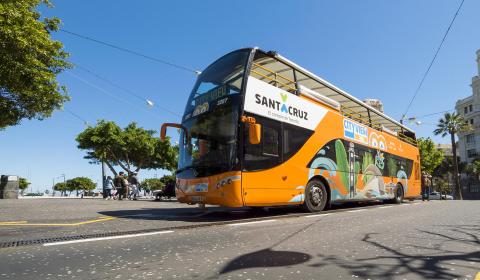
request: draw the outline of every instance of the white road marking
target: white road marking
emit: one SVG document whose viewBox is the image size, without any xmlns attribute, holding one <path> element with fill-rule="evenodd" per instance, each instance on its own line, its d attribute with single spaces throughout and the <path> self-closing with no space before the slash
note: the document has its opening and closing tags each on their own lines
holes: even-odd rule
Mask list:
<svg viewBox="0 0 480 280">
<path fill-rule="evenodd" d="M 262 223 L 277 221 L 276 219 L 272 219 L 268 220 L 263 220 L 259 221 L 247 222 L 241 223 L 229 224 L 229 226 L 235 226 L 248 225 Z"/>
<path fill-rule="evenodd" d="M 323 214 L 318 214 L 303 216 L 306 218 L 319 217 L 326 216 L 330 215 L 330 213 L 327 213 Z"/>
<path fill-rule="evenodd" d="M 395 207 L 391 205 L 389 206 L 383 206 L 380 208 L 388 208 Z"/>
<path fill-rule="evenodd" d="M 366 211 L 366 209 L 356 209 L 358 210 L 354 210 L 344 211 L 347 212 L 351 212 L 349 213 L 357 212 Z"/>
<path fill-rule="evenodd" d="M 81 243 L 95 241 L 109 240 L 127 238 L 137 237 L 154 235 L 170 233 L 175 232 L 173 231 L 158 231 L 154 232 L 142 233 L 137 234 L 133 234 L 114 236 L 104 237 L 75 240 L 56 242 L 55 242 L 43 244 L 43 246 L 52 246 L 70 244 Z"/>
</svg>

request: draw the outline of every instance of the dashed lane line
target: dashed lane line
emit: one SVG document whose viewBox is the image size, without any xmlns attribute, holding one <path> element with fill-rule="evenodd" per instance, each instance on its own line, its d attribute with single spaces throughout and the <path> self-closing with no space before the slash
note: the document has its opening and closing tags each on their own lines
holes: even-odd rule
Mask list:
<svg viewBox="0 0 480 280">
<path fill-rule="evenodd" d="M 70 244 L 81 243 L 97 241 L 101 241 L 118 239 L 127 238 L 138 237 L 156 235 L 164 234 L 168 233 L 172 233 L 175 231 L 155 231 L 157 232 L 152 232 L 135 234 L 131 234 L 116 236 L 103 237 L 95 238 L 91 238 L 76 240 L 65 241 L 48 243 L 43 244 L 43 246 L 48 246 L 65 245 Z"/>
<path fill-rule="evenodd" d="M 258 221 L 246 222 L 241 223 L 227 224 L 230 226 L 235 226 L 250 225 L 254 224 L 265 223 L 269 222 L 278 221 L 275 219 L 271 219 L 267 220 L 262 220 Z"/>
</svg>

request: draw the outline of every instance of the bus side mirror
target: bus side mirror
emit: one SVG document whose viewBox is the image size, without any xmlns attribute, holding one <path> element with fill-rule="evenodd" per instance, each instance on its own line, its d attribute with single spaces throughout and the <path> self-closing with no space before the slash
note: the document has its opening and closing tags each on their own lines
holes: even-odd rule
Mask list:
<svg viewBox="0 0 480 280">
<path fill-rule="evenodd" d="M 186 128 L 180 124 L 174 123 L 165 123 L 161 125 L 160 137 L 162 141 L 166 139 L 166 133 L 167 127 L 174 127 L 180 129 L 181 129 L 184 131 L 185 137 L 186 138 L 188 137 L 187 133 L 188 133 Z"/>
<path fill-rule="evenodd" d="M 261 141 L 261 124 L 255 124 L 249 123 L 249 143 L 253 145 L 259 144 Z"/>
</svg>

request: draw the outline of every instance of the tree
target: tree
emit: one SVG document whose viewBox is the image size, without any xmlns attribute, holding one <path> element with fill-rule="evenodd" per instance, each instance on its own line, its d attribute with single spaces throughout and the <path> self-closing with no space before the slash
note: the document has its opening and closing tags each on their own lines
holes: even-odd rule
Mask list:
<svg viewBox="0 0 480 280">
<path fill-rule="evenodd" d="M 440 135 L 443 137 L 450 135 L 452 147 L 453 156 L 454 176 L 454 182 L 456 194 L 456 198 L 462 200 L 463 198 L 460 186 L 459 177 L 459 171 L 457 157 L 456 147 L 455 136 L 458 132 L 462 132 L 470 130 L 471 128 L 465 121 L 461 115 L 455 113 L 451 114 L 449 113 L 445 113 L 444 117 L 440 119 L 436 129 L 434 131 L 434 135 Z"/>
<path fill-rule="evenodd" d="M 78 148 L 88 151 L 85 158 L 89 159 L 91 163 L 99 163 L 104 162 L 116 176 L 117 173 L 114 167 L 118 166 L 124 170 L 129 174 L 136 172 L 142 169 L 152 169 L 161 168 L 169 170 L 174 170 L 177 166 L 177 162 L 178 148 L 170 145 L 169 138 L 163 141 L 153 136 L 156 132 L 153 130 L 146 130 L 138 126 L 133 122 L 123 129 L 111 121 L 100 120 L 95 127 L 89 127 L 77 136 Z"/>
<path fill-rule="evenodd" d="M 172 175 L 165 175 L 160 178 L 160 181 L 165 185 L 169 184 L 173 184 L 173 186 L 176 182 L 176 175 L 174 174 L 170 174 Z"/>
<path fill-rule="evenodd" d="M 60 192 L 61 196 L 65 195 L 66 196 L 67 187 L 66 183 L 62 182 L 60 182 L 55 184 L 53 189 Z"/>
<path fill-rule="evenodd" d="M 88 191 L 93 190 L 96 188 L 96 184 L 89 178 L 85 177 L 75 177 L 77 178 L 70 179 L 66 181 L 66 189 L 71 192 L 73 191 L 77 191 L 77 195 L 78 195 L 78 191 Z"/>
<path fill-rule="evenodd" d="M 436 179 L 436 183 L 437 191 L 441 193 L 442 194 L 447 194 L 451 193 L 451 189 L 450 184 L 443 179 Z"/>
<path fill-rule="evenodd" d="M 150 179 L 146 179 L 141 183 L 140 187 L 146 190 L 152 190 L 150 191 L 157 190 L 163 190 L 165 186 L 165 183 L 160 180 L 162 179 L 156 178 L 148 178 Z"/>
<path fill-rule="evenodd" d="M 480 160 L 476 159 L 478 160 L 476 160 L 471 164 L 472 170 L 472 174 L 473 174 L 478 178 L 480 174 Z"/>
<path fill-rule="evenodd" d="M 20 177 L 19 180 L 19 188 L 21 191 L 22 196 L 24 192 L 28 187 L 31 183 L 27 181 L 27 179 Z"/>
<path fill-rule="evenodd" d="M 417 141 L 420 154 L 421 170 L 427 172 L 428 174 L 432 174 L 436 167 L 440 165 L 444 158 L 444 152 L 436 148 L 434 142 L 429 138 L 421 138 Z"/>
<path fill-rule="evenodd" d="M 59 85 L 56 79 L 57 75 L 71 66 L 66 60 L 69 55 L 63 49 L 63 43 L 51 39 L 51 33 L 59 29 L 60 22 L 59 18 L 46 18 L 41 21 L 41 15 L 36 9 L 42 3 L 50 7 L 52 6 L 48 0 L 3 0 L 0 4 L 0 113 L 0 129 L 18 124 L 24 118 L 41 120 L 50 116 L 55 109 L 60 109 L 65 101 L 69 100 L 64 86 Z"/>
</svg>

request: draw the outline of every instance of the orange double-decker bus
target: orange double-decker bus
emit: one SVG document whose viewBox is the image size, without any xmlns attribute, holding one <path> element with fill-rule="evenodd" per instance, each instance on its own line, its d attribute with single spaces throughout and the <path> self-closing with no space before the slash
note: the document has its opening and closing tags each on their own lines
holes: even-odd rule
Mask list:
<svg viewBox="0 0 480 280">
<path fill-rule="evenodd" d="M 379 111 L 275 52 L 266 52 L 256 48 L 246 48 L 229 53 L 214 62 L 200 74 L 190 95 L 180 124 L 165 123 L 162 127 L 162 138 L 168 126 L 180 128 L 179 159 L 176 186 L 176 195 L 179 202 L 219 205 L 231 207 L 256 206 L 299 205 L 312 212 L 320 211 L 337 202 L 376 200 L 390 201 L 399 203 L 406 198 L 413 198 L 420 195 L 420 173 L 419 154 L 413 131 Z"/>
</svg>

